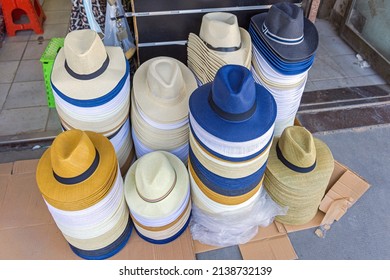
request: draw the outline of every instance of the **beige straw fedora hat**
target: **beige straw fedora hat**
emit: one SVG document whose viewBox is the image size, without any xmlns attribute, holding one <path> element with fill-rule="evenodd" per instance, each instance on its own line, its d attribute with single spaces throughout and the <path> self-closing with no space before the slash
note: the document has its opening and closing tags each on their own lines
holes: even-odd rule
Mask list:
<svg viewBox="0 0 390 280">
<path fill-rule="evenodd" d="M 288 211 L 286 215 L 282 216 L 277 216 L 275 220 L 288 224 L 303 224 L 311 220 L 317 212 L 318 207 L 325 192 L 334 168 L 334 161 L 332 153 L 326 144 L 320 140 L 313 137 L 311 133 L 303 127 L 297 126 L 291 126 L 284 129 L 281 137 L 275 137 L 269 155 L 265 176 L 264 185 L 272 199 L 279 204 L 283 206 L 288 206 Z"/>
<path fill-rule="evenodd" d="M 125 179 L 125 197 L 131 213 L 136 216 L 151 220 L 157 220 L 167 218 L 176 213 L 178 209 L 182 206 L 189 192 L 189 176 L 186 167 L 180 159 L 171 153 L 163 151 L 154 151 L 143 156 L 136 161 L 130 168 Z"/>
<path fill-rule="evenodd" d="M 137 70 L 134 75 L 133 82 L 133 92 L 135 101 L 142 111 L 145 114 L 154 121 L 162 123 L 169 123 L 176 122 L 183 119 L 188 118 L 188 101 L 191 94 L 197 87 L 197 83 L 194 75 L 188 67 L 181 62 L 173 58 L 167 57 L 156 57 L 144 62 Z"/>
<path fill-rule="evenodd" d="M 252 45 L 250 35 L 246 29 L 239 27 L 237 18 L 234 14 L 223 12 L 211 12 L 213 13 L 208 13 L 203 16 L 199 34 L 198 36 L 191 33 L 189 37 L 189 45 L 193 45 L 193 49 L 197 50 L 198 54 L 202 54 L 211 60 L 206 63 L 212 64 L 213 58 L 215 56 L 220 57 L 225 64 L 238 64 L 246 67 L 250 67 Z M 218 66 L 218 61 L 215 62 Z"/>
<path fill-rule="evenodd" d="M 127 62 L 120 47 L 113 47 L 105 46 L 99 36 L 95 31 L 88 29 L 76 30 L 71 32 L 66 35 L 63 48 L 61 48 L 55 59 L 51 76 L 52 83 L 58 91 L 71 98 L 79 100 L 87 100 L 99 98 L 113 91 L 124 78 L 128 75 Z"/>
<path fill-rule="evenodd" d="M 102 135 L 94 132 L 77 130 L 68 130 L 58 135 L 51 146 L 44 153 L 40 159 L 37 167 L 36 176 L 36 181 L 41 193 L 46 201 L 52 206 L 62 210 L 81 210 L 89 207 L 95 204 L 105 197 L 112 186 L 117 175 L 118 169 L 118 163 L 114 148 L 110 141 Z"/>
</svg>

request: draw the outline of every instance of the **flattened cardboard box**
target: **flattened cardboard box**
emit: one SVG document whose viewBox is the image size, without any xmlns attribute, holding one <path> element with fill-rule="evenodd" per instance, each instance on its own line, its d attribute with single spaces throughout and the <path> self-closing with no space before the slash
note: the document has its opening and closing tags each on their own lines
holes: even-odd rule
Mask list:
<svg viewBox="0 0 390 280">
<path fill-rule="evenodd" d="M 28 160 L 4 164 L 0 164 L 0 259 L 5 260 L 74 260 L 81 259 L 71 251 L 68 244 L 57 227 L 42 197 L 36 184 L 35 173 L 38 160 Z M 143 260 L 159 259 L 182 260 L 192 260 L 196 258 L 193 249 L 193 244 L 189 229 L 187 229 L 179 238 L 172 242 L 164 245 L 154 245 L 143 240 L 133 231 L 129 241 L 123 249 L 110 259 Z"/>
<path fill-rule="evenodd" d="M 54 222 L 38 189 L 35 179 L 35 172 L 38 160 L 28 160 L 11 163 L 0 164 L 0 259 L 15 260 L 28 259 L 48 260 L 52 259 L 61 260 L 76 260 L 80 258 L 73 253 Z M 336 161 L 335 168 L 329 184 L 328 191 L 324 198 L 316 217 L 306 225 L 298 226 L 289 226 L 275 222 L 265 228 L 259 228 L 258 234 L 248 243 L 239 246 L 243 260 L 255 259 L 260 260 L 298 259 L 294 249 L 288 237 L 289 232 L 318 227 L 324 223 L 325 213 L 334 205 L 338 205 L 340 200 L 345 199 L 349 202 L 348 207 L 352 206 L 370 186 L 366 181 Z M 216 249 L 217 247 L 202 244 L 192 238 L 188 228 L 179 238 L 172 242 L 164 245 L 154 245 L 143 240 L 133 231 L 129 241 L 123 249 L 110 259 L 125 260 L 157 260 L 161 259 L 172 260 L 178 259 L 187 260 L 195 260 L 195 254 Z M 325 220 L 327 222 L 340 219 L 345 211 L 332 211 L 331 215 Z M 338 214 L 333 217 L 334 213 Z"/>
</svg>

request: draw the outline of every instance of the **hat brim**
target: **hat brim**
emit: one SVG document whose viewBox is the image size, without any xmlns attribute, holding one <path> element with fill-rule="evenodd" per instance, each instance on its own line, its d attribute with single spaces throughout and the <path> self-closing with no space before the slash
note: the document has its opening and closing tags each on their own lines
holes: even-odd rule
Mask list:
<svg viewBox="0 0 390 280">
<path fill-rule="evenodd" d="M 177 234 L 181 230 L 188 220 L 190 216 L 192 207 L 191 208 L 192 203 L 191 200 L 188 200 L 187 206 L 178 218 L 172 223 L 164 227 L 146 227 L 141 224 L 137 222 L 137 220 L 133 218 L 134 225 L 138 233 L 142 234 L 144 236 L 154 240 L 164 240 L 168 239 Z"/>
<path fill-rule="evenodd" d="M 191 212 L 183 227 L 174 235 L 166 239 L 158 240 L 150 238 L 140 233 L 136 227 L 134 227 L 138 235 L 144 240 L 153 244 L 166 244 L 171 242 L 178 238 L 181 234 L 185 233 L 184 232 L 187 228 L 191 219 Z"/>
<path fill-rule="evenodd" d="M 276 147 L 279 137 L 275 137 L 269 154 L 266 172 L 266 177 L 270 172 L 272 175 L 272 179 L 276 184 L 296 187 L 301 189 L 305 189 L 309 192 L 312 187 L 327 185 L 334 168 L 334 158 L 328 146 L 323 142 L 317 138 L 314 138 L 314 142 L 316 149 L 316 166 L 311 172 L 305 173 L 298 173 L 285 166 L 277 157 Z"/>
<path fill-rule="evenodd" d="M 318 32 L 314 24 L 308 19 L 304 16 L 304 39 L 301 44 L 293 45 L 286 45 L 280 44 L 271 40 L 264 35 L 263 32 L 258 32 L 263 40 L 283 59 L 293 61 L 297 61 L 304 60 L 313 55 L 317 49 L 319 40 Z M 251 21 L 257 29 L 259 31 L 261 31 L 261 27 L 266 19 L 268 13 L 262 13 L 252 17 Z"/>
<path fill-rule="evenodd" d="M 169 152 L 159 151 L 165 155 L 176 172 L 177 178 L 176 183 L 169 195 L 162 200 L 154 203 L 147 202 L 141 198 L 136 188 L 135 176 L 135 172 L 139 162 L 138 160 L 133 163 L 126 175 L 124 187 L 125 189 L 125 197 L 131 213 L 146 219 L 154 220 L 163 219 L 172 216 L 182 205 L 187 196 L 188 192 L 190 191 L 189 180 L 189 176 L 186 167 L 180 159 Z"/>
<path fill-rule="evenodd" d="M 51 81 L 53 86 L 60 92 L 70 98 L 78 100 L 85 100 L 96 99 L 108 94 L 117 89 L 118 84 L 121 84 L 122 80 L 127 78 L 129 70 L 127 66 L 128 63 L 124 56 L 122 49 L 119 47 L 106 47 L 106 51 L 109 58 L 109 63 L 106 70 L 95 78 L 87 80 L 82 80 L 75 78 L 68 73 L 65 68 L 65 57 L 64 48 L 61 48 L 56 57 L 51 75 Z"/>
<path fill-rule="evenodd" d="M 258 138 L 267 132 L 273 126 L 276 116 L 277 110 L 275 101 L 270 92 L 266 90 L 263 86 L 256 84 L 256 108 L 252 116 L 247 120 L 240 122 L 232 122 L 224 119 L 217 114 L 211 107 L 208 100 L 209 95 L 212 89 L 212 83 L 208 83 L 198 88 L 190 97 L 190 113 L 201 127 L 209 133 L 221 139 L 232 142 L 243 142 Z"/>
<path fill-rule="evenodd" d="M 163 123 L 170 123 L 182 120 L 188 117 L 188 101 L 191 94 L 198 86 L 194 75 L 190 69 L 186 65 L 181 62 L 169 57 L 156 57 L 142 63 L 135 73 L 133 79 L 133 87 L 134 99 L 137 104 L 146 115 L 155 121 Z M 161 58 L 173 60 L 178 64 L 183 77 L 185 88 L 175 104 L 165 104 L 156 100 L 152 95 L 147 82 L 147 73 L 149 66 L 156 60 L 162 59 Z"/>
<path fill-rule="evenodd" d="M 82 210 L 94 204 L 103 199 L 113 185 L 118 169 L 117 159 L 114 148 L 110 141 L 102 135 L 88 131 L 85 132 L 91 140 L 100 156 L 99 163 L 94 173 L 87 179 L 77 184 L 67 185 L 58 182 L 54 176 L 51 161 L 51 146 L 45 151 L 38 163 L 36 175 L 37 184 L 44 198 L 48 203 L 57 208 L 63 210 Z"/>
<path fill-rule="evenodd" d="M 211 172 L 207 168 L 201 164 L 195 156 L 190 147 L 189 154 L 189 165 L 200 180 L 207 188 L 220 195 L 233 197 L 238 196 L 244 195 L 248 193 L 258 186 L 262 179 L 266 168 L 266 163 L 254 173 L 246 177 L 238 178 L 230 178 L 222 177 Z"/>
<path fill-rule="evenodd" d="M 109 258 L 113 256 L 123 249 L 127 243 L 131 235 L 133 227 L 131 219 L 127 217 L 127 223 L 125 228 L 120 236 L 113 242 L 109 245 L 103 248 L 95 250 L 84 250 L 76 247 L 69 243 L 71 250 L 78 256 L 85 259 L 90 260 L 100 260 Z"/>
</svg>

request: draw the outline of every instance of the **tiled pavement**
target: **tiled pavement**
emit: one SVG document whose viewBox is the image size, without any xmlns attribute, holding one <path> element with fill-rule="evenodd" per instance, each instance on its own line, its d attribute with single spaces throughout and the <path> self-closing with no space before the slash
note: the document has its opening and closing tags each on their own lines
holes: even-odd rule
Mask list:
<svg viewBox="0 0 390 280">
<path fill-rule="evenodd" d="M 48 109 L 46 101 L 46 97 L 41 64 L 39 60 L 50 39 L 54 37 L 64 37 L 68 31 L 69 13 L 71 6 L 70 1 L 56 0 L 44 0 L 43 7 L 47 18 L 44 24 L 44 34 L 40 35 L 36 34 L 31 31 L 19 31 L 15 37 L 6 37 L 3 46 L 0 50 L 0 144 L 12 143 L 40 139 L 51 139 L 61 131 L 58 117 L 55 109 Z M 320 42 L 315 63 L 310 71 L 305 91 L 309 92 L 327 89 L 369 85 L 385 84 L 385 81 L 370 68 L 361 68 L 358 64 L 356 54 L 338 35 L 334 27 L 326 20 L 317 19 L 316 25 L 320 35 Z"/>
<path fill-rule="evenodd" d="M 44 24 L 44 34 L 36 34 L 32 31 L 28 30 L 18 31 L 14 37 L 6 37 L 0 50 L 0 143 L 11 143 L 27 139 L 37 139 L 51 137 L 57 134 L 60 130 L 60 124 L 55 109 L 49 109 L 47 105 L 45 88 L 43 78 L 42 64 L 39 60 L 50 39 L 54 37 L 64 37 L 68 31 L 69 13 L 71 6 L 71 1 L 57 0 L 44 0 L 43 7 L 47 18 Z"/>
<path fill-rule="evenodd" d="M 63 37 L 67 34 L 70 8 L 70 1 L 56 0 L 44 0 L 43 7 L 47 17 L 44 26 L 45 33 L 41 35 L 36 34 L 31 31 L 19 31 L 15 37 L 6 37 L 3 46 L 0 50 L 0 144 L 12 143 L 40 139 L 51 139 L 61 131 L 56 110 L 47 107 L 45 90 L 42 71 L 42 66 L 39 60 L 50 39 L 54 37 Z M 314 65 L 310 71 L 305 91 L 308 92 L 326 89 L 368 85 L 385 84 L 385 81 L 370 68 L 361 68 L 357 62 L 356 53 L 339 37 L 334 27 L 326 20 L 317 19 L 316 23 L 320 36 L 319 48 Z"/>
</svg>

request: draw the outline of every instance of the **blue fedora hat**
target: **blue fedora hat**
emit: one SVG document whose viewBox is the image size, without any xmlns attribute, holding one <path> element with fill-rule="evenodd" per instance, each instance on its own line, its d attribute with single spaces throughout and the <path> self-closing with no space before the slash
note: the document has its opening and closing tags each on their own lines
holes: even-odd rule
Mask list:
<svg viewBox="0 0 390 280">
<path fill-rule="evenodd" d="M 269 130 L 274 124 L 277 110 L 275 100 L 271 93 L 262 86 L 255 82 L 251 73 L 247 68 L 239 65 L 225 65 L 217 71 L 214 81 L 206 84 L 196 89 L 191 96 L 189 102 L 190 113 L 199 125 L 205 130 L 212 135 L 223 140 L 231 142 L 244 142 L 259 138 Z"/>
<path fill-rule="evenodd" d="M 292 3 L 283 2 L 272 5 L 267 13 L 261 13 L 252 17 L 251 22 L 255 25 L 258 30 L 261 30 L 260 35 L 269 46 L 281 57 L 286 60 L 298 61 L 303 60 L 314 54 L 317 49 L 319 40 L 318 32 L 314 24 L 304 16 L 303 9 Z"/>
</svg>

